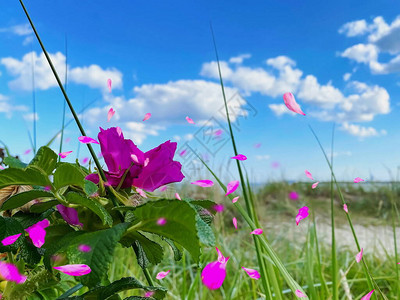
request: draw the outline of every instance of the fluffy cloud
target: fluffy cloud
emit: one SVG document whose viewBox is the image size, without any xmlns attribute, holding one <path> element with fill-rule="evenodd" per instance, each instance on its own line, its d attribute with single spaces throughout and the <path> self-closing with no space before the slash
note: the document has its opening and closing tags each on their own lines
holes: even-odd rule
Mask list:
<svg viewBox="0 0 400 300">
<path fill-rule="evenodd" d="M 21 60 L 10 57 L 2 58 L 0 63 L 5 66 L 8 72 L 16 78 L 9 82 L 9 88 L 16 90 L 32 90 L 32 62 L 34 63 L 35 83 L 35 87 L 40 90 L 45 90 L 57 86 L 57 83 L 45 57 L 43 53 L 39 55 L 35 52 L 31 52 L 24 55 Z M 114 68 L 110 69 L 103 69 L 97 65 L 91 65 L 89 66 L 72 68 L 68 65 L 68 78 L 69 82 L 86 85 L 92 88 L 97 88 L 105 92 L 107 91 L 107 79 L 111 77 L 113 84 L 113 88 L 122 88 L 122 73 Z M 64 78 L 66 57 L 60 52 L 49 54 L 52 61 L 58 73 L 60 78 Z"/>
<path fill-rule="evenodd" d="M 34 120 L 38 121 L 39 120 L 39 116 L 38 113 L 28 113 L 23 115 L 24 120 L 30 122 Z"/>
<path fill-rule="evenodd" d="M 358 44 L 348 48 L 340 55 L 344 57 L 357 61 L 356 62 L 362 63 L 366 63 L 366 64 L 372 61 L 376 61 L 378 57 L 378 49 L 375 45 L 371 44 Z"/>
<path fill-rule="evenodd" d="M 242 54 L 240 55 L 235 57 L 231 57 L 229 60 L 230 63 L 240 64 L 243 63 L 244 58 L 245 59 L 247 59 L 251 57 L 251 54 Z"/>
<path fill-rule="evenodd" d="M 373 136 L 386 135 L 386 131 L 382 129 L 379 133 L 375 128 L 371 127 L 365 127 L 358 125 L 346 123 L 343 123 L 341 129 L 345 131 L 354 136 L 356 136 L 362 138 L 369 137 Z"/>
<path fill-rule="evenodd" d="M 30 25 L 27 23 L 25 24 L 21 24 L 15 25 L 10 27 L 0 28 L 0 32 L 6 32 L 14 34 L 20 36 L 27 36 L 33 34 L 33 32 Z"/>
<path fill-rule="evenodd" d="M 0 113 L 5 113 L 7 118 L 11 118 L 14 111 L 25 112 L 23 111 L 28 111 L 28 107 L 27 107 L 23 105 L 15 105 L 11 104 L 9 100 L 10 100 L 7 96 L 0 94 Z"/>
<path fill-rule="evenodd" d="M 346 36 L 351 37 L 352 37 L 364 34 L 364 33 L 368 32 L 368 28 L 367 23 L 365 20 L 356 20 L 358 21 L 349 22 L 345 24 L 339 29 L 339 33 L 345 34 Z"/>
<path fill-rule="evenodd" d="M 288 109 L 284 104 L 269 104 L 268 106 L 276 116 L 281 116 L 285 114 L 295 115 L 297 114 L 289 110 Z"/>
</svg>

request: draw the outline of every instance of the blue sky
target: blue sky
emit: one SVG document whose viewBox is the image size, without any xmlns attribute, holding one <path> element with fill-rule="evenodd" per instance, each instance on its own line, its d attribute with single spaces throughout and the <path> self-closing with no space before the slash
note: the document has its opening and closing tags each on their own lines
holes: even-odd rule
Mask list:
<svg viewBox="0 0 400 300">
<path fill-rule="evenodd" d="M 335 166 L 339 179 L 350 180 L 354 177 L 388 179 L 387 167 L 395 174 L 399 163 L 400 130 L 399 126 L 400 22 L 396 1 L 259 1 L 253 1 L 251 5 L 243 5 L 243 1 L 177 1 L 173 2 L 129 1 L 95 1 L 53 1 L 49 6 L 47 1 L 36 0 L 25 3 L 48 51 L 52 56 L 57 69 L 63 79 L 66 57 L 65 40 L 67 36 L 68 93 L 77 111 L 91 103 L 90 107 L 81 115 L 89 136 L 97 137 L 98 127 L 120 126 L 125 134 L 144 150 L 148 150 L 169 139 L 177 141 L 180 150 L 190 147 L 206 155 L 214 166 L 226 166 L 232 153 L 229 142 L 219 149 L 226 136 L 224 117 L 219 111 L 223 103 L 216 73 L 215 57 L 209 25 L 211 20 L 215 32 L 227 94 L 239 122 L 234 128 L 240 152 L 249 157 L 245 163 L 254 181 L 260 182 L 275 179 L 307 180 L 303 171 L 308 168 L 317 180 L 329 179 L 329 171 L 308 126 L 313 126 L 324 146 L 329 148 L 332 125 L 336 121 Z M 6 143 L 14 154 L 22 154 L 31 147 L 27 131 L 32 132 L 32 60 L 35 68 L 35 94 L 37 102 L 37 145 L 45 144 L 61 127 L 63 99 L 18 2 L 0 3 L 0 139 Z M 78 154 L 78 128 L 73 124 L 66 129 L 66 137 L 72 140 L 64 145 L 63 151 L 74 151 L 69 160 L 88 156 L 87 148 L 81 147 Z M 291 91 L 307 116 L 293 115 L 283 105 L 282 94 Z M 191 162 L 188 150 L 185 157 L 180 158 L 188 176 Z M 205 142 L 204 135 L 223 128 L 223 134 Z M 111 122 L 107 123 L 107 111 L 111 106 L 117 111 Z M 107 78 L 113 81 L 112 94 L 107 89 Z M 191 125 L 186 122 L 185 116 L 190 116 L 197 124 Z M 153 116 L 145 122 L 141 121 L 148 111 Z M 27 161 L 33 157 L 31 153 L 21 157 Z M 271 168 L 273 162 L 279 162 L 280 168 Z M 58 149 L 58 139 L 53 146 Z"/>
</svg>

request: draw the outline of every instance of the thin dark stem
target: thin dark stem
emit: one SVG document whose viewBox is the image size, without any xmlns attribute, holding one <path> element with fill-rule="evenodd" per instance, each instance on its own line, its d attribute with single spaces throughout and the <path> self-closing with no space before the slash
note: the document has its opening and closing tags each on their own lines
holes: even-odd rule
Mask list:
<svg viewBox="0 0 400 300">
<path fill-rule="evenodd" d="M 33 50 L 32 53 L 32 97 L 33 115 L 33 151 L 35 155 L 36 153 L 37 146 L 36 127 L 36 104 L 35 85 L 35 69 L 34 67 L 35 63 L 33 57 Z"/>
<path fill-rule="evenodd" d="M 80 283 L 76 285 L 68 290 L 64 293 L 58 298 L 56 299 L 59 300 L 64 299 L 70 296 L 83 287 L 84 286 Z"/>
</svg>

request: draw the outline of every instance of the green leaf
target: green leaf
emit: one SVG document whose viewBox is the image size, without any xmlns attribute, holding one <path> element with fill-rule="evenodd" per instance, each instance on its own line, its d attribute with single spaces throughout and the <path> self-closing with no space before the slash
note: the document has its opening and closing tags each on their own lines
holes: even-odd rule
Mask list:
<svg viewBox="0 0 400 300">
<path fill-rule="evenodd" d="M 40 214 L 30 213 L 25 213 L 21 211 L 20 211 L 13 215 L 13 218 L 19 222 L 22 226 L 25 229 L 48 217 L 50 215 L 55 211 L 54 208 L 52 208 Z"/>
<path fill-rule="evenodd" d="M 55 168 L 57 161 L 57 154 L 52 150 L 48 147 L 44 146 L 38 150 L 36 155 L 32 160 L 29 165 L 30 166 L 35 166 L 41 169 L 45 174 L 49 175 L 52 173 Z"/>
<path fill-rule="evenodd" d="M 28 165 L 24 163 L 23 162 L 16 158 L 11 156 L 6 156 L 8 157 L 4 158 L 4 164 L 8 165 L 9 167 L 14 168 L 22 169 L 26 167 Z"/>
<path fill-rule="evenodd" d="M 77 236 L 69 236 L 73 233 L 67 235 L 65 238 L 67 242 L 61 241 L 65 239 L 63 237 L 59 243 L 59 245 L 66 245 L 57 250 L 53 248 L 51 252 L 56 253 L 64 253 L 68 259 L 70 264 L 86 264 L 92 269 L 91 273 L 83 276 L 76 277 L 76 279 L 86 286 L 93 287 L 97 285 L 106 277 L 109 266 L 112 260 L 115 247 L 129 226 L 129 223 L 121 223 L 111 228 L 94 232 L 83 233 Z M 82 244 L 88 245 L 92 248 L 90 252 L 82 252 L 77 249 Z M 48 263 L 50 257 L 46 257 L 47 263 Z"/>
<path fill-rule="evenodd" d="M 58 224 L 56 225 L 52 225 L 46 228 L 46 232 L 45 243 L 42 247 L 46 249 L 48 248 L 57 241 L 64 237 L 72 232 L 76 232 L 69 225 L 63 224 Z"/>
<path fill-rule="evenodd" d="M 54 185 L 56 189 L 60 189 L 62 187 L 70 185 L 77 186 L 84 188 L 84 178 L 85 176 L 82 170 L 77 166 L 73 164 L 67 163 L 61 163 L 57 168 L 54 174 Z"/>
<path fill-rule="evenodd" d="M 30 208 L 30 212 L 35 213 L 42 213 L 47 210 L 59 204 L 58 200 L 52 200 L 48 201 L 42 202 L 32 205 Z"/>
<path fill-rule="evenodd" d="M 111 227 L 113 223 L 113 220 L 111 216 L 105 208 L 98 202 L 94 199 L 85 197 L 80 194 L 72 192 L 71 192 L 66 195 L 66 198 L 67 202 L 74 204 L 78 204 L 89 209 L 95 213 L 102 221 L 104 226 L 106 224 Z"/>
<path fill-rule="evenodd" d="M 87 196 L 91 196 L 92 195 L 98 191 L 98 187 L 95 183 L 91 182 L 93 181 L 85 180 L 84 186 L 84 190 Z"/>
<path fill-rule="evenodd" d="M 33 266 L 39 263 L 41 259 L 41 255 L 39 252 L 40 250 L 31 243 L 26 240 L 28 239 L 23 239 L 23 243 L 22 244 L 19 252 L 16 259 L 21 258 L 22 258 L 24 262 L 28 265 Z"/>
<path fill-rule="evenodd" d="M 171 248 L 174 254 L 174 257 L 175 261 L 180 261 L 182 258 L 183 254 L 180 248 L 173 241 L 169 239 L 164 237 L 163 239 Z"/>
<path fill-rule="evenodd" d="M 50 186 L 51 184 L 46 174 L 42 172 L 38 169 L 34 167 L 27 167 L 26 169 L 22 169 L 10 168 L 0 171 L 0 189 L 12 185 L 29 185 L 46 186 Z"/>
<path fill-rule="evenodd" d="M 140 281 L 133 277 L 126 277 L 118 280 L 106 286 L 98 287 L 80 296 L 71 297 L 65 299 L 84 300 L 82 299 L 88 300 L 103 299 L 105 300 L 114 295 L 123 291 L 135 289 L 143 289 L 147 291 L 152 291 L 156 292 L 151 296 L 157 299 L 162 299 L 165 297 L 167 290 L 161 287 L 155 287 L 147 286 L 143 285 Z M 149 299 L 148 297 L 143 299 Z"/>
<path fill-rule="evenodd" d="M 198 236 L 200 240 L 200 242 L 206 245 L 211 246 L 215 246 L 216 241 L 215 238 L 214 234 L 211 227 L 198 215 L 196 215 L 196 227 L 198 232 Z"/>
<path fill-rule="evenodd" d="M 124 236 L 120 242 L 126 247 L 132 246 L 135 252 L 137 257 L 138 263 L 142 268 L 146 268 L 148 265 L 150 263 L 155 265 L 161 262 L 163 257 L 163 250 L 162 246 L 155 242 L 151 240 L 142 234 L 138 232 L 130 232 Z"/>
<path fill-rule="evenodd" d="M 47 191 L 41 190 L 30 190 L 28 191 L 22 192 L 14 195 L 7 199 L 3 204 L 0 209 L 0 211 L 9 210 L 14 209 L 20 207 L 33 200 L 39 198 L 47 198 L 51 197 L 54 198 L 54 197 L 53 193 Z"/>
<path fill-rule="evenodd" d="M 24 239 L 24 229 L 18 221 L 13 218 L 5 218 L 0 216 L 0 241 L 9 236 L 14 235 L 21 233 L 22 234 L 14 244 L 8 246 L 4 246 L 1 242 L 0 244 L 0 252 L 16 251 L 20 246 L 21 246 Z"/>
<path fill-rule="evenodd" d="M 148 202 L 133 209 L 133 211 L 138 220 L 136 229 L 152 233 L 158 234 L 173 240 L 180 244 L 189 251 L 195 261 L 199 262 L 200 250 L 199 238 L 197 232 L 196 218 L 197 214 L 194 208 L 186 202 L 177 200 L 159 200 Z M 167 221 L 165 225 L 159 226 L 156 221 L 161 218 L 165 218 Z"/>
</svg>

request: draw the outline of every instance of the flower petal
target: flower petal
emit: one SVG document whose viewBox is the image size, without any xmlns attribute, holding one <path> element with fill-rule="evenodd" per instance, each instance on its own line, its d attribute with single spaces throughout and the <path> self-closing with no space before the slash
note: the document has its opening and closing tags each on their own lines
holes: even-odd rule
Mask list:
<svg viewBox="0 0 400 300">
<path fill-rule="evenodd" d="M 18 240 L 18 239 L 21 235 L 21 233 L 18 234 L 9 236 L 3 239 L 1 242 L 3 245 L 3 246 L 7 246 L 12 244 Z"/>
<path fill-rule="evenodd" d="M 368 294 L 364 296 L 359 300 L 370 300 L 371 297 L 374 291 L 374 289 L 368 293 Z"/>
<path fill-rule="evenodd" d="M 343 208 L 346 213 L 348 213 L 348 209 L 347 204 L 345 204 L 344 203 Z"/>
<path fill-rule="evenodd" d="M 25 282 L 27 278 L 27 276 L 20 274 L 18 268 L 13 264 L 0 261 L 0 277 L 4 278 L 4 280 L 14 282 L 18 284 L 21 284 Z"/>
<path fill-rule="evenodd" d="M 305 170 L 305 173 L 308 178 L 312 180 L 314 180 L 312 174 L 307 170 Z"/>
<path fill-rule="evenodd" d="M 234 192 L 235 192 L 239 185 L 239 181 L 237 180 L 235 181 L 231 181 L 233 182 L 228 183 L 227 187 L 227 191 L 225 195 L 226 196 Z"/>
<path fill-rule="evenodd" d="M 83 264 L 70 264 L 68 265 L 53 267 L 53 268 L 65 274 L 72 276 L 82 276 L 90 273 L 91 272 L 91 268 L 87 265 Z"/>
<path fill-rule="evenodd" d="M 152 115 L 151 113 L 146 113 L 143 120 L 144 121 L 148 120 Z"/>
<path fill-rule="evenodd" d="M 362 181 L 366 181 L 365 180 L 360 178 L 361 177 L 357 177 L 354 179 L 354 183 L 358 183 Z"/>
<path fill-rule="evenodd" d="M 195 123 L 190 117 L 186 116 L 186 118 L 187 122 L 191 124 L 195 124 Z"/>
<path fill-rule="evenodd" d="M 283 95 L 284 102 L 288 109 L 296 113 L 303 115 L 305 115 L 305 114 L 297 103 L 295 99 L 293 94 L 289 92 L 288 92 Z"/>
<path fill-rule="evenodd" d="M 236 198 L 235 196 L 232 200 L 232 203 L 236 203 L 238 201 L 239 197 L 238 195 Z"/>
<path fill-rule="evenodd" d="M 91 250 L 91 246 L 84 244 L 82 244 L 78 246 L 78 250 L 82 252 L 90 252 Z"/>
<path fill-rule="evenodd" d="M 157 225 L 162 226 L 164 226 L 167 222 L 166 218 L 159 218 L 157 221 Z"/>
<path fill-rule="evenodd" d="M 223 204 L 217 204 L 213 206 L 213 208 L 216 212 L 220 213 L 218 212 L 223 212 L 225 207 L 224 206 Z"/>
<path fill-rule="evenodd" d="M 218 262 L 222 264 L 226 263 L 228 261 L 229 257 L 228 258 L 223 256 L 223 255 L 220 250 L 216 247 L 215 246 L 218 256 Z"/>
<path fill-rule="evenodd" d="M 41 248 L 41 247 L 45 242 L 46 231 L 45 228 L 46 228 L 50 225 L 49 220 L 45 219 L 41 221 L 40 221 L 33 225 L 25 229 L 27 231 L 32 242 L 37 248 Z"/>
<path fill-rule="evenodd" d="M 85 157 L 81 160 L 81 164 L 84 165 L 89 161 L 89 158 L 88 157 Z"/>
<path fill-rule="evenodd" d="M 182 200 L 179 194 L 177 193 L 175 193 L 175 198 L 181 201 Z"/>
<path fill-rule="evenodd" d="M 191 182 L 191 184 L 197 185 L 203 187 L 210 187 L 214 185 L 214 182 L 210 180 L 198 180 L 194 182 Z"/>
<path fill-rule="evenodd" d="M 234 216 L 232 220 L 232 221 L 235 228 L 236 230 L 237 228 L 237 220 Z"/>
<path fill-rule="evenodd" d="M 258 228 L 254 230 L 249 234 L 260 235 L 263 233 L 263 230 L 260 228 Z"/>
<path fill-rule="evenodd" d="M 247 157 L 246 156 L 242 154 L 239 154 L 233 157 L 231 157 L 231 159 L 235 159 L 243 161 L 243 160 L 247 160 Z"/>
<path fill-rule="evenodd" d="M 63 152 L 59 153 L 59 156 L 62 158 L 66 158 L 69 154 L 73 152 L 74 151 L 66 151 L 68 152 Z"/>
<path fill-rule="evenodd" d="M 361 260 L 363 255 L 363 249 L 362 247 L 360 251 L 356 256 L 356 261 L 358 264 Z"/>
<path fill-rule="evenodd" d="M 142 190 L 144 189 L 136 188 L 136 192 L 140 194 L 142 197 L 147 198 L 147 196 L 145 192 Z"/>
<path fill-rule="evenodd" d="M 32 151 L 32 149 L 28 149 L 22 154 L 27 155 Z"/>
<path fill-rule="evenodd" d="M 159 188 L 161 189 L 158 189 L 162 192 L 166 191 L 168 187 L 169 186 L 165 185 Z"/>
<path fill-rule="evenodd" d="M 112 80 L 110 79 L 107 80 L 107 84 L 110 94 L 112 90 Z"/>
<path fill-rule="evenodd" d="M 299 198 L 299 196 L 297 192 L 295 191 L 291 191 L 289 194 L 289 198 L 294 201 L 298 200 Z"/>
<path fill-rule="evenodd" d="M 156 275 L 156 279 L 160 280 L 164 278 L 169 274 L 170 270 L 169 270 L 165 272 L 160 272 Z"/>
<path fill-rule="evenodd" d="M 319 182 L 314 182 L 316 183 L 312 184 L 312 189 L 314 189 L 318 186 Z"/>
<path fill-rule="evenodd" d="M 61 204 L 60 204 L 56 206 L 58 210 L 62 217 L 68 224 L 76 226 L 83 226 L 83 225 L 79 220 L 78 213 L 76 209 L 69 207 L 67 207 Z"/>
<path fill-rule="evenodd" d="M 80 142 L 85 144 L 92 143 L 99 144 L 99 142 L 92 138 L 87 136 L 80 136 L 78 139 Z"/>
<path fill-rule="evenodd" d="M 303 292 L 297 289 L 295 292 L 296 296 L 302 298 L 303 297 L 307 297 Z"/>
<path fill-rule="evenodd" d="M 306 206 L 305 206 L 301 208 L 300 208 L 297 216 L 296 217 L 296 225 L 298 225 L 301 220 L 307 218 L 309 215 L 308 210 L 310 209 Z"/>
<path fill-rule="evenodd" d="M 248 268 L 242 267 L 246 272 L 250 278 L 258 280 L 261 277 L 258 271 L 254 269 L 250 269 Z"/>
<path fill-rule="evenodd" d="M 107 122 L 109 122 L 115 113 L 115 110 L 112 108 L 110 108 L 107 115 Z"/>
</svg>

